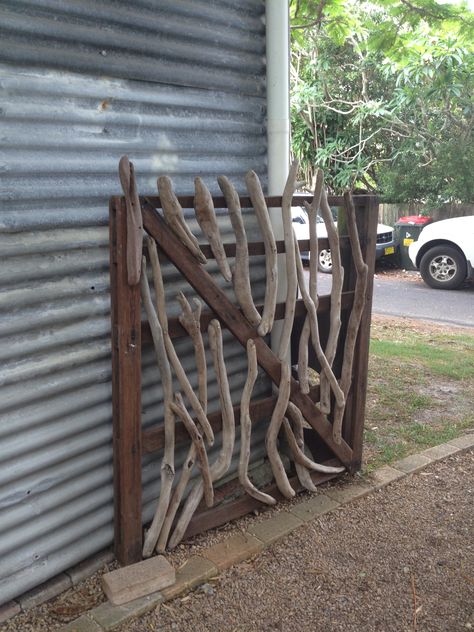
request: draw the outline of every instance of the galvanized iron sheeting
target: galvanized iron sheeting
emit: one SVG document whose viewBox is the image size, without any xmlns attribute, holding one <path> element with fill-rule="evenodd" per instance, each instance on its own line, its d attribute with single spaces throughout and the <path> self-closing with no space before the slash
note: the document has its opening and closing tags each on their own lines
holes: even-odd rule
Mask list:
<svg viewBox="0 0 474 632">
<path fill-rule="evenodd" d="M 3 2 L 0 11 L 0 89 L 3 97 L 0 118 L 1 152 L 0 267 L 0 601 L 7 601 L 110 544 L 113 534 L 108 246 L 108 196 L 120 193 L 117 172 L 118 159 L 125 153 L 134 161 L 142 193 L 156 193 L 156 175 L 170 173 L 179 193 L 191 193 L 193 176 L 198 175 L 217 193 L 216 176 L 224 172 L 243 190 L 243 173 L 252 167 L 265 178 L 266 160 L 262 1 L 220 2 L 105 2 L 44 0 Z M 161 419 L 162 394 L 151 348 L 143 356 L 143 420 L 147 427 Z M 225 334 L 225 350 L 234 401 L 238 401 L 247 370 L 243 350 Z M 144 517 L 149 520 L 159 488 L 159 457 L 151 455 L 144 458 Z M 170 315 L 178 313 L 175 297 L 178 290 L 193 294 L 171 266 L 164 267 Z M 175 342 L 191 381 L 197 383 L 191 347 L 186 340 Z M 253 261 L 251 274 L 256 300 L 263 299 L 264 266 L 261 258 Z M 225 241 L 234 240 L 226 213 L 220 212 L 219 220 Z M 209 381 L 210 410 L 218 409 L 218 393 L 211 373 Z M 253 459 L 262 457 L 262 429 L 256 428 Z M 269 383 L 262 375 L 255 389 L 255 396 L 268 394 Z M 254 219 L 247 213 L 246 220 L 250 234 L 257 234 Z M 177 462 L 183 461 L 187 446 L 178 447 Z M 238 445 L 231 470 L 237 471 Z M 207 266 L 219 278 L 214 261 Z"/>
</svg>

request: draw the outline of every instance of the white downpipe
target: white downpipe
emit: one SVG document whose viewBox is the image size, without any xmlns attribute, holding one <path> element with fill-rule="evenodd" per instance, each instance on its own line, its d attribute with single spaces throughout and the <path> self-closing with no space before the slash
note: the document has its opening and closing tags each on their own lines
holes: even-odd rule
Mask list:
<svg viewBox="0 0 474 632">
<path fill-rule="evenodd" d="M 267 136 L 268 158 L 268 195 L 281 195 L 288 175 L 290 155 L 289 81 L 290 46 L 289 31 L 289 12 L 287 0 L 266 0 L 266 54 L 267 102 Z M 278 255 L 278 283 L 277 302 L 284 302 L 286 298 L 286 275 L 284 255 Z M 270 217 L 276 240 L 283 240 L 283 229 L 281 215 L 281 209 L 270 209 Z M 277 321 L 274 326 L 271 336 L 271 342 L 273 350 L 277 349 L 281 331 L 282 321 Z"/>
</svg>

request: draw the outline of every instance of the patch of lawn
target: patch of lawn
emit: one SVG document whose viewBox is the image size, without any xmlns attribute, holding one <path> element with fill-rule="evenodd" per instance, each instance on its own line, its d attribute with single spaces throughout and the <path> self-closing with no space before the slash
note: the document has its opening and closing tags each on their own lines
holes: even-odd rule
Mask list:
<svg viewBox="0 0 474 632">
<path fill-rule="evenodd" d="M 455 438 L 468 428 L 474 428 L 474 336 L 464 331 L 448 333 L 427 323 L 416 323 L 399 320 L 395 323 L 374 318 L 370 350 L 365 437 L 365 459 L 368 472 L 380 465 L 392 462 L 407 455 Z"/>
</svg>

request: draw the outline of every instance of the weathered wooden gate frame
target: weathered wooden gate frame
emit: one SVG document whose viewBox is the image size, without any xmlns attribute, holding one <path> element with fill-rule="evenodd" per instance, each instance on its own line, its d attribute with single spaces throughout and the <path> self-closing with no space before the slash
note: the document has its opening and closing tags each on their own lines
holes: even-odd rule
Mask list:
<svg viewBox="0 0 474 632">
<path fill-rule="evenodd" d="M 140 285 L 128 286 L 126 265 L 127 231 L 125 199 L 113 196 L 110 201 L 110 268 L 111 290 L 114 493 L 115 513 L 115 555 L 122 565 L 133 563 L 142 559 L 142 454 L 163 449 L 164 432 L 162 427 L 141 430 L 141 346 L 152 341 L 148 324 L 141 322 Z M 313 407 L 315 392 L 304 396 L 293 379 L 290 397 L 299 407 L 315 432 L 351 473 L 357 471 L 361 464 L 367 381 L 368 357 L 378 204 L 376 196 L 353 196 L 362 254 L 368 266 L 366 303 L 356 344 L 352 385 L 347 399 L 341 444 L 335 444 L 332 435 L 332 426 Z M 237 306 L 233 305 L 209 275 L 170 230 L 156 209 L 161 208 L 159 196 L 140 197 L 144 228 L 157 241 L 160 257 L 169 259 L 178 269 L 211 309 L 202 312 L 201 327 L 206 328 L 211 319 L 218 317 L 223 328 L 228 328 L 244 347 L 249 336 L 255 340 L 258 362 L 277 386 L 280 378 L 280 363 L 265 342 L 248 323 Z M 242 515 L 261 503 L 249 497 L 235 501 L 231 513 L 228 506 L 212 508 L 194 518 L 187 531 L 188 535 L 222 523 L 231 517 Z M 353 301 L 356 276 L 348 238 L 343 236 L 341 240 L 341 256 L 345 271 L 342 301 L 342 318 L 341 339 L 344 339 L 348 318 Z M 275 398 L 269 397 L 250 404 L 253 421 L 270 417 Z M 330 296 L 321 296 L 318 308 L 318 319 L 322 319 L 321 331 L 323 336 L 330 307 Z M 169 331 L 172 339 L 187 335 L 176 317 L 169 320 Z M 299 300 L 296 307 L 295 329 L 300 328 L 306 312 L 303 302 Z M 264 255 L 263 242 L 249 243 L 249 255 Z M 268 208 L 281 208 L 281 195 L 266 198 Z M 208 416 L 214 431 L 221 429 L 220 412 Z M 180 196 L 179 200 L 183 208 L 193 208 L 193 196 Z M 313 197 L 300 195 L 293 198 L 293 206 L 301 206 L 304 200 L 310 202 Z M 188 436 L 179 422 L 176 428 L 177 441 Z M 343 197 L 329 197 L 329 205 L 343 206 Z M 224 197 L 213 198 L 215 208 L 226 208 Z M 275 320 L 283 319 L 284 303 L 277 305 Z M 241 197 L 241 208 L 252 208 L 251 198 Z M 331 475 L 312 474 L 316 483 L 330 479 Z M 235 244 L 225 244 L 227 256 L 235 256 Z M 309 250 L 309 241 L 300 241 L 300 251 Z M 201 250 L 209 258 L 214 257 L 208 245 Z M 278 241 L 277 248 L 279 253 L 285 252 L 284 241 Z M 319 239 L 320 247 L 329 247 L 326 239 Z M 336 371 L 340 370 L 337 353 L 335 364 Z"/>
</svg>

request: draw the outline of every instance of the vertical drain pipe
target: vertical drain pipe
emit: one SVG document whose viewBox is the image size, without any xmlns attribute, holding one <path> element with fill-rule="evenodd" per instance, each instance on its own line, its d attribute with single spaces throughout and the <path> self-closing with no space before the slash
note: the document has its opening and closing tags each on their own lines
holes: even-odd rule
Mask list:
<svg viewBox="0 0 474 632">
<path fill-rule="evenodd" d="M 281 195 L 288 175 L 290 154 L 289 79 L 290 48 L 289 27 L 289 9 L 287 0 L 266 0 L 266 86 L 267 108 L 267 141 L 268 163 L 268 195 Z M 287 282 L 284 255 L 278 255 L 278 280 L 277 302 L 284 302 L 286 297 Z M 270 209 L 270 217 L 276 240 L 283 240 L 283 228 L 280 208 Z M 271 334 L 271 343 L 273 350 L 277 350 L 282 327 L 282 321 L 276 321 Z"/>
</svg>

